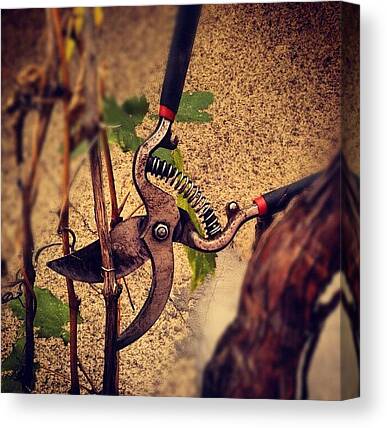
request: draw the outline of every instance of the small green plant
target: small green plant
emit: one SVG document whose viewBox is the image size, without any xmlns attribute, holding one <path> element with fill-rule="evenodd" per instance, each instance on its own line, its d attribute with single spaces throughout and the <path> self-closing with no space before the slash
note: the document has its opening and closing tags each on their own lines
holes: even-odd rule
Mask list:
<svg viewBox="0 0 387 428">
<path fill-rule="evenodd" d="M 69 310 L 68 305 L 64 303 L 52 294 L 48 289 L 35 287 L 35 292 L 37 300 L 37 310 L 34 322 L 34 327 L 36 330 L 37 337 L 44 338 L 54 337 L 61 338 L 66 345 L 69 340 L 69 332 L 65 327 L 69 321 Z M 22 392 L 22 385 L 19 379 L 19 373 L 23 360 L 25 342 L 24 331 L 24 327 L 21 327 L 18 333 L 18 337 L 9 356 L 2 361 L 2 384 L 1 388 L 2 392 Z M 23 300 L 13 300 L 8 304 L 14 315 L 20 320 L 24 320 L 24 305 Z M 35 363 L 35 370 L 39 367 Z M 77 322 L 81 322 L 80 316 Z"/>
</svg>

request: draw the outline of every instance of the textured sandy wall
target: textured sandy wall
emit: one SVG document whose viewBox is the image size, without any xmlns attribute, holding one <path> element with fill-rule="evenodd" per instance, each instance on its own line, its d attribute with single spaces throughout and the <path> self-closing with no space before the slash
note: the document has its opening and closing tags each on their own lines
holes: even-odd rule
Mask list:
<svg viewBox="0 0 387 428">
<path fill-rule="evenodd" d="M 253 196 L 323 168 L 337 150 L 340 139 L 341 52 L 340 39 L 340 6 L 336 3 L 284 4 L 208 6 L 204 7 L 185 90 L 208 90 L 215 94 L 215 102 L 209 109 L 215 120 L 208 124 L 176 124 L 175 130 L 180 139 L 187 171 L 202 187 L 224 222 L 223 208 L 230 199 L 248 206 Z M 232 317 L 244 268 L 250 255 L 254 225 L 250 224 L 243 229 L 228 252 L 220 258 L 217 276 L 194 294 L 189 291 L 190 272 L 183 250 L 175 246 L 176 270 L 172 298 L 158 323 L 143 339 L 121 353 L 121 392 L 139 395 L 198 395 L 201 368 L 223 326 Z M 107 72 L 107 90 L 121 101 L 127 96 L 145 94 L 151 104 L 151 111 L 156 112 L 175 10 L 169 7 L 147 8 L 110 8 L 105 11 L 105 19 L 98 43 L 101 60 Z M 2 12 L 2 106 L 13 87 L 15 74 L 20 67 L 36 60 L 43 45 L 42 32 L 45 14 L 38 10 Z M 56 241 L 60 153 L 58 149 L 61 139 L 61 106 L 55 110 L 39 173 L 41 187 L 33 220 L 37 246 Z M 19 237 L 17 227 L 19 204 L 15 185 L 18 172 L 15 168 L 9 126 L 3 115 L 2 134 L 2 249 L 10 274 L 18 267 Z M 102 297 L 87 285 L 77 283 L 77 291 L 82 299 L 81 315 L 85 321 L 80 327 L 80 356 L 97 384 L 101 380 L 104 312 Z M 79 247 L 96 237 L 88 169 L 86 162 L 72 187 L 71 200 L 76 209 L 71 212 L 71 225 L 78 235 Z M 115 146 L 112 153 L 119 197 L 123 198 L 128 189 L 133 189 L 125 211 L 126 216 L 140 203 L 131 183 L 131 154 L 123 154 Z M 69 352 L 58 339 L 39 339 L 37 347 L 38 359 L 52 369 L 68 370 L 64 356 Z M 37 285 L 47 287 L 60 298 L 67 300 L 64 281 L 45 267 L 45 261 L 59 255 L 59 249 L 46 251 L 39 264 Z M 150 265 L 129 276 L 128 283 L 138 309 L 145 298 L 150 279 Z M 67 383 L 41 369 L 38 375 L 38 390 L 42 392 L 66 392 Z M 2 312 L 2 345 L 4 356 L 8 353 L 16 331 L 16 323 L 6 307 Z M 355 123 L 359 113 L 353 109 L 347 118 L 354 147 L 358 144 L 359 130 Z M 152 130 L 153 122 L 147 119 L 138 131 L 144 137 Z M 123 320 L 126 324 L 133 316 L 124 295 Z M 327 386 L 315 396 L 334 397 L 335 393 Z M 333 335 L 324 352 L 326 357 L 337 338 Z M 237 274 L 231 273 L 228 266 L 238 266 Z M 357 169 L 354 150 L 350 162 Z M 357 83 L 350 81 L 349 90 Z"/>
</svg>

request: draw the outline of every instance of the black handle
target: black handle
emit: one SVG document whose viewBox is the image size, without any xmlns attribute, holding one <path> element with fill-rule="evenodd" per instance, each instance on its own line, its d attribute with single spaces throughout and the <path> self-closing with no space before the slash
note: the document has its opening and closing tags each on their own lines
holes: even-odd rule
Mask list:
<svg viewBox="0 0 387 428">
<path fill-rule="evenodd" d="M 285 209 L 289 202 L 296 196 L 312 184 L 313 182 L 320 174 L 316 173 L 286 186 L 277 189 L 264 194 L 263 195 L 267 205 L 267 213 L 271 215 L 281 211 Z"/>
<path fill-rule="evenodd" d="M 172 42 L 170 48 L 169 56 L 160 101 L 160 110 L 159 115 L 173 121 L 178 109 L 182 93 L 196 32 L 201 10 L 201 5 L 189 5 L 187 6 L 180 6 L 178 12 Z"/>
</svg>

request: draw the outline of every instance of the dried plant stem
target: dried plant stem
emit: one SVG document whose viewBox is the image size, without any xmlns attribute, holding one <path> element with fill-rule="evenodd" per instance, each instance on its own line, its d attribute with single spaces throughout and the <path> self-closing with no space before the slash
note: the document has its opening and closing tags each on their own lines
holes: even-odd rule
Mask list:
<svg viewBox="0 0 387 428">
<path fill-rule="evenodd" d="M 128 198 L 130 194 L 130 191 L 128 191 L 125 196 L 122 202 L 118 208 L 118 212 L 120 216 L 124 208 Z"/>
<path fill-rule="evenodd" d="M 105 129 L 101 129 L 100 133 L 102 146 L 106 168 L 107 175 L 108 179 L 110 199 L 111 205 L 111 216 L 110 227 L 112 228 L 119 223 L 123 219 L 120 216 L 118 205 L 112 164 L 109 145 L 108 140 L 107 133 Z M 116 386 L 116 390 L 118 391 L 119 379 L 119 355 L 117 352 L 117 359 L 115 381 Z M 118 299 L 117 304 L 117 332 L 120 332 L 120 321 L 121 319 L 120 314 L 121 310 L 120 306 L 120 302 Z M 101 95 L 103 95 L 103 87 L 101 84 Z M 118 282 L 122 288 L 123 287 L 119 279 Z"/>
<path fill-rule="evenodd" d="M 101 160 L 99 149 L 96 144 L 89 153 L 90 159 L 90 165 L 94 197 L 96 222 L 101 246 L 104 282 L 103 294 L 105 301 L 106 313 L 105 336 L 105 356 L 103 380 L 103 394 L 113 395 L 117 394 L 116 376 L 117 370 L 117 353 L 115 349 L 115 345 L 117 336 L 118 305 L 119 291 L 115 286 L 115 274 L 112 259 L 110 235 L 108 229 L 108 225 L 102 185 Z"/>
<path fill-rule="evenodd" d="M 102 146 L 106 168 L 107 175 L 108 179 L 110 198 L 111 206 L 111 220 L 110 225 L 112 228 L 122 220 L 119 212 L 115 184 L 113 171 L 111 157 L 110 152 L 106 130 L 102 129 L 100 133 L 101 135 Z"/>
<path fill-rule="evenodd" d="M 69 98 L 65 96 L 63 100 L 64 118 L 63 162 L 62 193 L 62 201 L 59 226 L 59 231 L 62 238 L 63 255 L 67 255 L 70 253 L 69 234 L 68 230 L 69 226 L 69 203 L 70 181 L 70 164 L 71 142 L 69 112 Z M 74 285 L 72 279 L 65 278 L 68 295 L 70 317 L 70 365 L 71 383 L 70 394 L 80 394 L 80 388 L 78 371 L 77 342 L 77 321 L 80 303 L 80 299 L 76 296 Z M 62 34 L 62 29 L 60 13 L 58 9 L 51 9 L 54 26 L 56 42 L 60 58 L 60 67 L 62 80 L 62 84 L 66 93 L 69 93 L 70 81 L 68 66 L 65 54 L 65 43 Z"/>
<path fill-rule="evenodd" d="M 135 208 L 128 216 L 128 218 L 130 218 L 137 212 L 142 208 L 144 207 L 144 204 L 141 204 Z"/>
<path fill-rule="evenodd" d="M 105 339 L 103 385 L 103 394 L 114 395 L 118 394 L 116 381 L 117 367 L 117 353 L 116 348 L 118 308 L 118 301 L 121 289 L 116 285 L 114 268 L 112 258 L 111 243 L 103 191 L 102 170 L 102 165 L 99 145 L 93 144 L 89 151 L 89 156 L 94 202 L 94 208 L 97 228 L 100 241 L 104 282 L 103 294 L 105 301 L 106 318 L 105 323 Z M 98 138 L 100 118 L 98 106 L 97 65 L 97 60 L 93 18 L 88 8 L 85 14 L 84 37 L 84 59 L 86 63 L 88 78 L 85 85 L 85 100 L 84 131 L 91 143 Z"/>
<path fill-rule="evenodd" d="M 117 301 L 117 311 L 116 334 L 119 334 L 121 330 L 121 306 L 119 298 Z M 120 357 L 119 359 L 119 354 L 117 351 L 116 358 L 116 363 L 115 384 L 115 389 L 118 395 L 119 387 L 119 365 Z M 118 283 L 121 290 L 122 290 L 122 281 L 118 279 Z"/>
<path fill-rule="evenodd" d="M 21 165 L 24 160 L 23 145 L 23 131 L 24 127 L 25 119 L 27 115 L 27 110 L 20 110 L 17 114 L 14 121 L 13 126 L 14 131 L 15 135 L 15 143 L 16 141 L 15 149 L 15 153 L 16 161 L 17 165 Z"/>
<path fill-rule="evenodd" d="M 25 332 L 25 349 L 23 366 L 22 371 L 22 381 L 24 392 L 31 392 L 34 388 L 34 372 L 33 367 L 35 347 L 33 327 L 35 311 L 36 311 L 36 297 L 34 291 L 34 285 L 36 273 L 32 262 L 34 241 L 33 240 L 31 224 L 31 207 L 29 203 L 30 197 L 27 187 L 24 187 L 22 197 L 22 220 L 23 224 L 22 251 L 22 268 L 24 280 L 24 294 L 25 320 L 24 324 Z"/>
<path fill-rule="evenodd" d="M 23 183 L 21 183 L 22 201 L 22 270 L 24 279 L 25 317 L 25 339 L 26 341 L 22 371 L 22 381 L 24 392 L 31 392 L 34 388 L 35 381 L 34 368 L 34 361 L 35 345 L 33 327 L 36 310 L 36 297 L 34 291 L 34 286 L 36 274 L 33 262 L 34 240 L 32 230 L 31 216 L 34 203 L 36 198 L 34 190 L 37 168 L 44 143 L 54 103 L 54 99 L 49 102 L 42 103 L 39 113 L 32 143 L 32 152 L 29 164 L 24 177 Z M 54 75 L 56 63 L 53 38 L 53 27 L 49 14 L 47 14 L 47 33 L 46 56 L 45 63 L 42 69 L 40 85 L 40 91 L 42 99 L 50 89 L 51 81 Z M 23 138 L 20 134 L 17 138 Z M 22 155 L 19 159 L 23 159 Z"/>
<path fill-rule="evenodd" d="M 109 188 L 111 207 L 111 221 L 110 226 L 112 228 L 122 220 L 120 216 L 117 199 L 114 176 L 111 157 L 108 139 L 107 133 L 105 128 L 101 128 L 100 133 L 103 153 L 105 162 Z M 102 77 L 99 80 L 99 85 L 101 104 L 105 95 L 104 83 Z"/>
<path fill-rule="evenodd" d="M 111 216 L 110 227 L 112 228 L 122 221 L 121 212 L 119 209 L 118 204 L 112 163 L 107 133 L 106 129 L 102 128 L 100 132 L 103 152 L 108 180 L 111 208 Z M 118 299 L 117 304 L 117 332 L 120 332 L 121 326 L 121 309 L 120 302 Z M 99 84 L 101 104 L 102 105 L 105 94 L 104 80 L 100 77 Z M 119 385 L 119 352 L 117 355 L 117 361 L 115 381 L 117 392 Z M 121 280 L 117 280 L 120 287 L 123 285 Z"/>
<path fill-rule="evenodd" d="M 33 140 L 33 155 L 29 170 L 26 175 L 26 178 L 22 186 L 22 268 L 24 280 L 25 316 L 25 338 L 26 342 L 23 367 L 22 372 L 22 379 L 23 387 L 27 393 L 34 389 L 34 356 L 35 348 L 33 327 L 36 310 L 36 297 L 34 291 L 34 286 L 36 274 L 33 262 L 34 245 L 31 218 L 34 201 L 33 194 L 34 183 L 38 162 L 45 137 L 52 110 L 52 106 L 47 106 L 41 110 L 38 119 Z"/>
<path fill-rule="evenodd" d="M 97 389 L 94 384 L 91 378 L 84 367 L 80 360 L 78 358 L 78 364 L 81 371 L 85 377 L 86 379 L 89 383 L 91 387 L 91 392 L 95 394 L 97 394 Z"/>
</svg>

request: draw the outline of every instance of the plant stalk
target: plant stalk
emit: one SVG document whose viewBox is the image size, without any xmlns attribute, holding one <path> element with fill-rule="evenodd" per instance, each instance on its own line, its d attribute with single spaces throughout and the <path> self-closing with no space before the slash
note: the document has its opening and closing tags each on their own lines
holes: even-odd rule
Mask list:
<svg viewBox="0 0 387 428">
<path fill-rule="evenodd" d="M 109 146 L 106 129 L 101 129 L 101 138 L 104 157 L 109 186 L 109 190 L 111 206 L 111 213 L 110 228 L 114 228 L 122 219 L 118 206 L 117 196 L 116 191 L 113 170 Z M 121 317 L 120 315 L 121 311 L 119 298 L 117 304 L 117 333 L 121 332 L 120 331 Z M 117 358 L 116 375 L 115 374 L 116 382 L 115 380 L 117 392 L 118 391 L 119 381 L 119 353 L 117 353 Z M 122 289 L 122 286 L 120 280 L 117 280 L 118 283 Z"/>
<path fill-rule="evenodd" d="M 111 208 L 111 213 L 110 228 L 114 228 L 122 219 L 118 205 L 113 169 L 107 133 L 106 129 L 102 128 L 100 132 L 103 152 L 108 180 Z M 101 107 L 103 106 L 103 101 L 105 94 L 104 80 L 100 76 L 99 83 Z M 117 304 L 117 333 L 120 333 L 121 315 L 121 311 L 120 302 L 118 299 Z M 115 381 L 117 392 L 119 385 L 119 352 L 117 355 L 117 361 Z M 121 281 L 117 280 L 118 284 L 122 287 Z"/>
<path fill-rule="evenodd" d="M 93 145 L 89 152 L 89 156 L 94 199 L 95 216 L 101 247 L 104 282 L 103 294 L 105 302 L 106 313 L 105 328 L 105 348 L 104 353 L 105 359 L 104 363 L 103 384 L 103 394 L 110 395 L 117 395 L 116 377 L 117 369 L 117 353 L 115 347 L 117 335 L 118 302 L 120 291 L 115 289 L 115 274 L 112 259 L 111 244 L 103 192 L 102 173 L 100 152 L 98 145 Z"/>
<path fill-rule="evenodd" d="M 70 181 L 70 165 L 71 143 L 69 109 L 69 97 L 63 97 L 64 123 L 63 160 L 62 195 L 62 202 L 60 216 L 59 231 L 61 235 L 63 254 L 66 255 L 70 254 L 69 235 L 68 229 L 69 227 L 69 203 Z M 67 288 L 69 307 L 70 329 L 70 366 L 71 384 L 70 393 L 76 395 L 80 395 L 80 389 L 78 369 L 77 334 L 77 326 L 80 301 L 76 294 L 73 281 L 66 277 L 65 279 Z M 59 53 L 62 85 L 66 93 L 69 93 L 70 85 L 70 77 L 65 52 L 65 43 L 62 34 L 62 29 L 60 13 L 59 9 L 51 9 L 54 26 L 56 42 Z"/>
<path fill-rule="evenodd" d="M 111 243 L 103 191 L 102 168 L 100 146 L 93 143 L 99 135 L 100 114 L 98 100 L 97 59 L 95 44 L 95 36 L 93 19 L 90 9 L 86 9 L 84 32 L 84 57 L 86 62 L 88 78 L 85 87 L 85 95 L 86 103 L 85 108 L 86 114 L 84 118 L 84 130 L 91 144 L 89 152 L 89 158 L 94 201 L 94 209 L 97 229 L 100 241 L 104 281 L 103 294 L 105 302 L 105 338 L 103 384 L 103 394 L 110 395 L 117 395 L 118 391 L 116 379 L 117 369 L 117 358 L 118 354 L 116 350 L 118 305 L 118 301 L 121 290 L 120 286 L 116 287 L 114 267 L 112 258 Z"/>
<path fill-rule="evenodd" d="M 53 33 L 53 26 L 49 13 L 46 14 L 47 26 L 47 34 L 46 57 L 42 72 L 40 84 L 40 95 L 43 100 L 46 96 L 52 100 L 41 104 L 32 143 L 32 152 L 30 160 L 29 167 L 26 171 L 23 182 L 21 183 L 22 203 L 22 268 L 24 280 L 25 320 L 25 338 L 26 342 L 21 374 L 23 389 L 26 393 L 33 391 L 35 383 L 34 362 L 35 344 L 33 326 L 34 328 L 34 320 L 37 307 L 34 286 L 36 274 L 33 262 L 34 241 L 31 218 L 33 206 L 36 198 L 35 183 L 37 169 L 44 143 L 53 108 L 54 102 L 49 93 L 52 81 L 55 77 L 56 67 L 56 60 L 54 48 Z M 22 131 L 16 138 L 23 138 Z M 22 155 L 19 159 L 23 159 Z"/>
<path fill-rule="evenodd" d="M 111 216 L 110 227 L 112 228 L 119 223 L 123 219 L 120 216 L 117 199 L 113 169 L 110 151 L 107 133 L 106 129 L 102 128 L 100 132 L 102 144 L 102 148 L 106 167 L 106 171 L 108 179 L 109 190 L 111 206 Z M 99 84 L 100 100 L 101 110 L 103 107 L 103 102 L 105 95 L 105 90 L 104 81 L 102 77 L 99 78 Z"/>
</svg>

